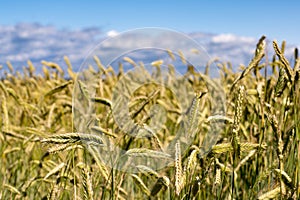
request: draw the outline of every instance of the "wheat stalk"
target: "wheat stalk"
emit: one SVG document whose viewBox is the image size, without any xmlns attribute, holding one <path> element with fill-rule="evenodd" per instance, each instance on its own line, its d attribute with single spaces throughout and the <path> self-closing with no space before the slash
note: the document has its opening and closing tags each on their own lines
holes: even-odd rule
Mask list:
<svg viewBox="0 0 300 200">
<path fill-rule="evenodd" d="M 152 150 L 144 148 L 134 148 L 127 151 L 126 152 L 123 156 L 134 157 L 143 157 L 156 158 L 167 159 L 171 159 L 171 155 L 168 154 L 163 152 Z"/>
<path fill-rule="evenodd" d="M 43 60 L 42 62 L 41 60 L 41 64 L 42 64 L 49 67 L 57 70 L 61 76 L 62 78 L 64 76 L 64 72 L 61 67 L 57 64 L 53 62 L 48 62 Z"/>
<path fill-rule="evenodd" d="M 243 71 L 241 75 L 235 79 L 233 83 L 232 82 L 231 91 L 232 91 L 235 86 L 238 82 L 239 81 L 249 74 L 249 73 L 253 68 L 257 67 L 262 58 L 264 57 L 265 53 L 264 54 L 265 48 L 265 36 L 262 36 L 257 44 L 255 56 L 254 57 L 249 64 L 247 68 Z"/>
<path fill-rule="evenodd" d="M 282 94 L 287 85 L 287 82 L 286 73 L 283 67 L 280 67 L 278 80 L 277 81 L 275 88 L 275 96 L 278 97 Z"/>
<path fill-rule="evenodd" d="M 93 134 L 77 133 L 67 133 L 63 134 L 60 134 L 51 136 L 47 138 L 41 140 L 42 143 L 49 143 L 62 144 L 66 144 L 75 143 L 81 141 L 85 142 L 88 144 L 103 145 L 103 139 L 99 136 Z"/>
<path fill-rule="evenodd" d="M 231 143 L 234 151 L 234 157 L 238 156 L 239 158 L 241 149 L 240 142 L 239 134 L 240 126 L 240 120 L 242 116 L 242 106 L 244 98 L 245 87 L 244 86 L 240 86 L 235 100 L 235 109 L 233 126 L 232 131 L 232 139 Z"/>
<path fill-rule="evenodd" d="M 189 172 L 196 167 L 197 162 L 197 158 L 199 151 L 198 149 L 194 149 L 189 156 L 186 166 L 184 169 L 184 174 L 185 174 Z"/>
<path fill-rule="evenodd" d="M 276 188 L 267 192 L 263 194 L 258 197 L 258 200 L 267 200 L 276 198 L 280 193 L 280 187 L 276 187 Z"/>
<path fill-rule="evenodd" d="M 282 51 L 280 50 L 278 45 L 276 41 L 273 41 L 273 47 L 275 51 L 275 52 L 283 66 L 286 73 L 290 82 L 293 83 L 294 81 L 294 76 L 295 76 L 293 71 L 288 61 L 284 56 Z"/>
<path fill-rule="evenodd" d="M 151 192 L 150 191 L 144 183 L 141 178 L 134 174 L 131 174 L 131 176 L 132 176 L 134 180 L 143 192 L 145 194 L 148 196 L 150 196 Z"/>
<path fill-rule="evenodd" d="M 146 175 L 150 175 L 152 177 L 159 178 L 159 174 L 157 172 L 150 168 L 146 166 L 142 165 L 139 165 L 135 167 L 141 172 Z"/>
<path fill-rule="evenodd" d="M 20 191 L 15 187 L 11 185 L 5 183 L 4 182 L 3 187 L 6 188 L 13 193 L 15 193 L 19 195 L 22 195 Z"/>
<path fill-rule="evenodd" d="M 82 180 L 82 184 L 84 189 L 84 199 L 91 200 L 93 200 L 93 187 L 91 178 L 89 168 L 88 170 L 88 166 L 85 166 L 84 163 L 81 169 Z"/>
<path fill-rule="evenodd" d="M 175 145 L 175 191 L 176 195 L 179 195 L 181 190 L 183 186 L 183 178 L 182 169 L 181 154 L 180 143 L 178 140 Z"/>
<path fill-rule="evenodd" d="M 218 168 L 216 170 L 215 182 L 213 183 L 216 185 L 220 185 L 221 181 L 221 170 L 222 169 Z"/>
</svg>

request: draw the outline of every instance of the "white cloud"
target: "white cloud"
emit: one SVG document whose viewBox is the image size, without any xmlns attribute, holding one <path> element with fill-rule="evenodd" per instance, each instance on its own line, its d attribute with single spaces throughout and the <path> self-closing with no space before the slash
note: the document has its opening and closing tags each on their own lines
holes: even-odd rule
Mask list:
<svg viewBox="0 0 300 200">
<path fill-rule="evenodd" d="M 12 62 L 15 68 L 19 69 L 28 62 L 27 60 L 31 59 L 38 69 L 41 65 L 40 60 L 48 60 L 50 61 L 54 59 L 59 60 L 64 67 L 63 56 L 66 55 L 72 58 L 71 62 L 76 66 L 80 66 L 82 61 L 88 53 L 89 49 L 95 46 L 99 42 L 97 37 L 101 34 L 101 30 L 97 28 L 91 28 L 79 30 L 60 30 L 53 26 L 47 26 L 31 23 L 21 23 L 14 26 L 0 26 L 0 42 L 2 49 L 0 56 L 0 64 L 5 66 L 5 62 L 8 60 Z"/>
<path fill-rule="evenodd" d="M 114 30 L 111 30 L 109 31 L 105 34 L 109 37 L 114 37 L 118 35 L 119 33 L 118 32 Z"/>
<path fill-rule="evenodd" d="M 247 37 L 235 36 L 237 35 L 226 33 L 228 34 L 220 34 L 212 37 L 212 42 L 218 43 L 222 43 L 239 42 L 252 43 L 256 41 L 256 39 L 251 37 Z"/>
</svg>

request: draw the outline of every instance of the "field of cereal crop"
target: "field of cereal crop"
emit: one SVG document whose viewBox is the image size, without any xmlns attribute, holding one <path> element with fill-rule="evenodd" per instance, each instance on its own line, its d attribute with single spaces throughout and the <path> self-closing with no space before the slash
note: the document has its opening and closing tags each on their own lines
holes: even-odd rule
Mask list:
<svg viewBox="0 0 300 200">
<path fill-rule="evenodd" d="M 273 56 L 268 63 L 265 59 L 265 38 L 262 37 L 251 60 L 234 73 L 230 63 L 217 62 L 220 73 L 222 89 L 226 96 L 226 111 L 224 115 L 212 116 L 211 105 L 214 99 L 205 93 L 214 83 L 205 80 L 210 65 L 204 73 L 194 71 L 192 66 L 188 66 L 185 75 L 195 92 L 195 101 L 188 112 L 192 113 L 188 133 L 193 135 L 193 142 L 182 154 L 179 140 L 173 144 L 175 155 L 170 155 L 166 150 L 167 145 L 176 137 L 174 132 L 181 122 L 180 113 L 182 112 L 171 92 L 154 84 L 149 84 L 139 88 L 130 99 L 129 108 L 130 115 L 135 122 L 142 124 L 150 123 L 149 110 L 154 104 L 163 106 L 167 117 L 165 124 L 157 131 L 151 131 L 151 137 L 131 137 L 120 130 L 112 115 L 112 88 L 124 75 L 121 65 L 118 71 L 102 65 L 97 57 L 89 73 L 98 74 L 102 81 L 93 83 L 96 91 L 96 97 L 90 97 L 85 84 L 76 81 L 77 75 L 72 69 L 71 61 L 64 56 L 66 67 L 59 66 L 54 62 L 42 61 L 42 74 L 37 73 L 36 67 L 29 61 L 23 71 L 15 71 L 13 66 L 8 62 L 8 70 L 0 69 L 3 75 L 0 84 L 0 199 L 156 199 L 300 199 L 299 177 L 300 135 L 299 128 L 300 98 L 299 91 L 300 59 L 296 48 L 293 60 L 287 60 L 284 55 L 285 41 L 280 44 L 273 42 Z M 131 157 L 167 159 L 174 156 L 174 162 L 158 170 L 142 164 L 134 166 L 136 171 L 121 171 L 105 163 L 101 150 L 108 141 L 125 150 L 122 155 L 115 154 L 116 163 L 126 168 Z M 78 87 L 83 102 L 95 102 L 96 115 L 93 122 L 82 122 L 90 125 L 79 131 L 74 127 L 72 111 L 74 87 Z M 209 124 L 216 120 L 222 121 L 224 125 L 216 144 L 207 149 L 204 156 L 202 145 L 204 135 L 210 131 Z M 156 71 L 160 70 L 160 62 L 154 62 Z M 128 62 L 137 66 L 130 58 L 124 58 Z M 154 117 L 159 117 L 160 113 L 154 113 Z M 87 112 L 83 106 L 83 115 Z"/>
</svg>

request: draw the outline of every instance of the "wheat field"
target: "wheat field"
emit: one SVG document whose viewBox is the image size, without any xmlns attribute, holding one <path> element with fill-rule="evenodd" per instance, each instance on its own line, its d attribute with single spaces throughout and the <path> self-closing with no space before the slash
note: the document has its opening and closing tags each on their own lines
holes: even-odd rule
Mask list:
<svg viewBox="0 0 300 200">
<path fill-rule="evenodd" d="M 209 63 L 204 73 L 196 72 L 192 66 L 187 66 L 185 76 L 194 89 L 195 101 L 191 108 L 191 125 L 187 132 L 193 136 L 192 142 L 184 153 L 179 140 L 173 144 L 174 156 L 165 150 L 167 145 L 174 140 L 176 130 L 181 122 L 180 115 L 181 111 L 171 91 L 154 84 L 145 85 L 134 92 L 129 104 L 129 114 L 136 123 L 149 124 L 149 109 L 157 103 L 165 109 L 166 122 L 159 131 L 151 131 L 151 137 L 139 138 L 129 136 L 120 130 L 112 114 L 112 87 L 125 75 L 121 65 L 118 70 L 103 66 L 96 56 L 95 65 L 90 68 L 90 73 L 100 74 L 101 81 L 93 83 L 96 91 L 95 97 L 90 97 L 85 84 L 77 81 L 77 76 L 68 57 L 64 57 L 66 67 L 47 61 L 42 61 L 42 73 L 38 73 L 36 67 L 29 61 L 22 71 L 16 71 L 11 64 L 7 62 L 8 70 L 0 69 L 3 73 L 0 83 L 0 155 L 0 199 L 219 199 L 300 199 L 299 171 L 300 143 L 299 127 L 300 100 L 299 89 L 300 61 L 297 48 L 291 61 L 285 57 L 285 41 L 280 45 L 274 40 L 273 45 L 273 57 L 270 62 L 265 59 L 265 36 L 258 41 L 252 60 L 244 66 L 232 66 L 228 63 L 215 60 L 219 69 L 222 88 L 226 96 L 226 111 L 223 115 L 213 116 L 211 109 L 213 101 L 212 97 L 206 94 L 210 83 L 204 78 L 210 67 Z M 127 169 L 128 160 L 135 157 L 168 160 L 171 156 L 174 158 L 170 164 L 158 170 L 142 164 L 133 166 L 136 171 L 122 171 L 104 162 L 104 154 L 100 152 L 108 142 L 116 144 L 124 150 L 123 155 L 114 154 L 117 165 L 122 165 L 123 169 Z M 90 122 L 81 119 L 74 119 L 72 94 L 77 86 L 82 102 L 93 102 L 95 111 L 94 121 Z M 210 124 L 214 121 L 220 121 L 224 124 L 216 143 L 203 151 L 204 135 L 210 131 Z M 139 65 L 129 58 L 123 58 L 132 65 Z M 154 62 L 155 68 L 160 69 L 160 62 Z M 74 120 L 83 125 L 75 128 Z M 159 112 L 154 113 L 154 117 L 161 117 Z M 84 107 L 77 112 L 87 112 Z M 235 73 L 233 67 L 239 67 Z"/>
</svg>

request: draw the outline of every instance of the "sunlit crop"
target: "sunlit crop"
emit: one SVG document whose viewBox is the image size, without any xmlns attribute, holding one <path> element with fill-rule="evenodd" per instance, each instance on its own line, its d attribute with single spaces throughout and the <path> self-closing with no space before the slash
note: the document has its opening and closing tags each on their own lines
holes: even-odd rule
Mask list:
<svg viewBox="0 0 300 200">
<path fill-rule="evenodd" d="M 83 83 L 75 84 L 77 74 L 72 69 L 71 62 L 65 57 L 66 66 L 60 66 L 55 63 L 45 61 L 41 62 L 42 74 L 36 72 L 37 67 L 29 61 L 22 71 L 15 71 L 13 66 L 8 62 L 8 72 L 0 68 L 2 75 L 0 85 L 0 199 L 148 199 L 222 199 L 300 199 L 299 182 L 299 152 L 300 126 L 299 122 L 300 104 L 299 86 L 300 62 L 296 48 L 293 60 L 289 60 L 284 56 L 285 42 L 280 46 L 273 41 L 274 56 L 270 62 L 265 61 L 265 38 L 261 37 L 252 59 L 247 66 L 234 66 L 238 72 L 234 73 L 231 64 L 215 61 L 220 71 L 221 82 L 226 96 L 226 115 L 212 117 L 210 108 L 214 100 L 206 94 L 210 83 L 205 78 L 209 70 L 209 63 L 204 73 L 197 72 L 192 66 L 187 66 L 185 77 L 189 80 L 195 92 L 194 102 L 191 106 L 191 128 L 187 131 L 194 136 L 192 145 L 182 154 L 179 143 L 174 143 L 175 157 L 174 163 L 160 170 L 156 170 L 144 165 L 136 166 L 137 173 L 120 171 L 105 164 L 98 150 L 105 144 L 104 136 L 126 151 L 121 157 L 123 165 L 131 156 L 152 157 L 167 159 L 171 156 L 164 149 L 175 137 L 174 131 L 181 122 L 180 115 L 181 111 L 171 91 L 154 84 L 145 85 L 136 91 L 129 104 L 130 115 L 134 121 L 142 125 L 150 122 L 149 109 L 155 104 L 162 106 L 166 112 L 166 122 L 160 130 L 151 132 L 151 137 L 136 138 L 123 133 L 118 127 L 111 113 L 112 87 L 125 75 L 121 65 L 118 70 L 103 66 L 96 56 L 95 65 L 90 68 L 91 73 L 101 74 L 101 80 L 95 83 L 96 97 L 90 97 Z M 74 128 L 72 110 L 72 96 L 74 87 L 79 87 L 84 100 L 95 102 L 96 118 L 88 128 L 88 132 L 80 132 Z M 204 155 L 201 147 L 205 133 L 209 131 L 209 125 L 215 120 L 221 121 L 225 124 L 218 140 Z M 153 63 L 155 70 L 160 70 L 160 60 Z M 134 61 L 127 57 L 123 60 L 139 67 Z M 160 113 L 154 113 L 153 117 L 159 117 Z"/>
</svg>

